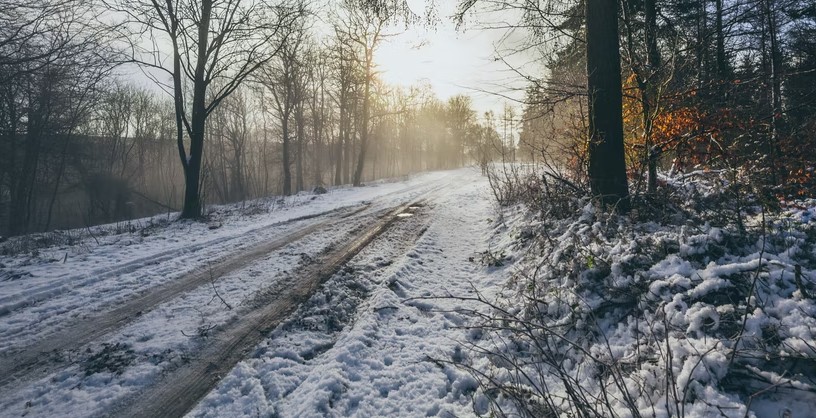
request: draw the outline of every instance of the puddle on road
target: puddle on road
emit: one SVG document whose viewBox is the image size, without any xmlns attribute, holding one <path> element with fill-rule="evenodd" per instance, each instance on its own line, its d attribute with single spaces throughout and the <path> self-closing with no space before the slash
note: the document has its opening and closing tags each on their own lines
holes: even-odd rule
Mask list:
<svg viewBox="0 0 816 418">
<path fill-rule="evenodd" d="M 426 205 L 419 203 L 418 204 L 414 204 L 406 208 L 400 213 L 395 216 L 398 218 L 407 218 L 419 214 L 420 212 Z"/>
</svg>

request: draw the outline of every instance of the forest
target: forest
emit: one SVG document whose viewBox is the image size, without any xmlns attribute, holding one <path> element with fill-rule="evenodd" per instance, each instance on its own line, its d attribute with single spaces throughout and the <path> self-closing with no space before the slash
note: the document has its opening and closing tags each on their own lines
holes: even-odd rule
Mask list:
<svg viewBox="0 0 816 418">
<path fill-rule="evenodd" d="M 621 114 L 624 159 L 634 194 L 655 191 L 658 182 L 657 171 L 687 172 L 699 169 L 729 169 L 774 200 L 810 195 L 814 187 L 814 116 L 816 109 L 816 8 L 810 1 L 727 1 L 670 1 L 624 1 L 607 12 L 618 15 L 616 36 L 608 36 L 600 51 L 588 51 L 590 39 L 585 36 L 584 3 L 520 2 L 516 4 L 527 22 L 537 30 L 529 43 L 521 47 L 542 50 L 548 72 L 546 76 L 532 78 L 525 98 L 519 152 L 531 160 L 552 161 L 578 179 L 594 175 L 585 168 L 591 165 L 590 115 L 586 112 L 593 95 L 587 95 L 587 65 L 594 52 L 602 62 L 620 62 L 620 82 L 616 76 L 608 85 L 619 86 L 621 92 L 615 112 Z M 590 64 L 589 75 L 594 67 L 608 74 L 616 70 Z M 588 9 L 594 2 L 587 0 Z"/>
<path fill-rule="evenodd" d="M 816 399 L 816 3 L 810 0 L 49 0 L 0 0 L 0 416 L 212 417 L 439 416 L 626 418 L 652 417 L 810 418 Z"/>
<path fill-rule="evenodd" d="M 202 23 L 181 3 L 68 0 L 38 0 L 33 3 L 5 1 L 0 8 L 3 29 L 0 56 L 3 101 L 0 107 L 0 215 L 2 235 L 13 235 L 64 228 L 76 228 L 184 209 L 185 216 L 201 216 L 197 201 L 212 204 L 241 201 L 269 195 L 288 195 L 320 186 L 350 184 L 426 170 L 459 167 L 476 159 L 476 149 L 493 149 L 498 140 L 496 117 L 477 115 L 467 94 L 440 100 L 428 85 L 390 86 L 382 81 L 373 59 L 376 50 L 393 29 L 398 11 L 403 17 L 407 8 L 380 13 L 352 2 L 331 6 L 293 2 L 210 2 L 210 50 L 194 50 Z"/>
<path fill-rule="evenodd" d="M 396 27 L 433 24 L 433 9 L 417 15 L 404 2 L 341 2 L 337 4 L 213 2 L 209 24 L 210 51 L 194 50 L 202 23 L 183 6 L 146 1 L 136 3 L 81 0 L 38 0 L 33 3 L 5 2 L 2 9 L 0 140 L 3 170 L 0 179 L 0 222 L 4 235 L 86 226 L 186 208 L 184 214 L 197 217 L 201 210 L 188 202 L 227 203 L 273 194 L 286 195 L 324 185 L 336 185 L 493 160 L 518 148 L 519 158 L 556 165 L 578 180 L 605 177 L 612 169 L 620 179 L 624 163 L 636 193 L 656 190 L 656 169 L 738 168 L 751 174 L 754 184 L 776 197 L 790 197 L 813 187 L 814 103 L 815 86 L 814 5 L 806 1 L 627 1 L 601 14 L 619 16 L 599 39 L 596 71 L 588 71 L 583 2 L 463 2 L 455 18 L 476 23 L 484 13 L 508 13 L 513 30 L 523 30 L 526 42 L 502 46 L 499 54 L 530 54 L 542 64 L 538 73 L 518 72 L 528 81 L 520 115 L 477 114 L 467 94 L 440 101 L 428 85 L 390 86 L 380 80 L 373 54 Z M 613 75 L 603 83 L 620 87 L 622 123 L 624 149 L 615 169 L 593 164 L 604 175 L 593 175 L 588 105 L 587 74 Z M 520 127 L 519 141 L 507 140 L 507 125 Z"/>
</svg>

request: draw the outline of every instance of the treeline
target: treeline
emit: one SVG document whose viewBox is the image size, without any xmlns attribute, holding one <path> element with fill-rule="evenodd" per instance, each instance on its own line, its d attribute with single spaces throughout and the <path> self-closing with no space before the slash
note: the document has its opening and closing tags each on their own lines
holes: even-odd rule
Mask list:
<svg viewBox="0 0 816 418">
<path fill-rule="evenodd" d="M 457 167 L 484 156 L 482 142 L 495 140 L 499 135 L 474 112 L 469 96 L 439 100 L 427 85 L 407 88 L 386 85 L 379 79 L 374 57 L 389 28 L 390 18 L 349 2 L 339 2 L 335 9 L 321 11 L 321 20 L 302 3 L 241 2 L 237 0 L 181 2 L 190 7 L 168 11 L 152 1 L 97 3 L 84 0 L 35 0 L 28 2 L 5 1 L 0 8 L 0 234 L 9 235 L 110 222 L 188 207 L 189 185 L 185 180 L 194 179 L 199 202 L 226 203 L 275 194 L 287 195 L 318 186 L 352 184 L 424 170 Z M 212 13 L 206 50 L 196 44 L 205 13 Z M 138 86 L 129 81 L 140 68 L 157 83 Z M 200 172 L 191 178 L 194 158 L 200 158 Z"/>
<path fill-rule="evenodd" d="M 656 173 L 658 167 L 668 170 L 725 169 L 750 177 L 753 186 L 776 198 L 789 198 L 816 191 L 816 116 L 816 5 L 810 0 L 677 0 L 624 0 L 617 13 L 622 75 L 624 136 L 627 165 L 634 192 L 654 190 L 658 185 Z M 577 177 L 585 177 L 587 160 L 587 136 L 586 51 L 583 3 L 553 4 L 524 13 L 539 35 L 536 47 L 547 50 L 547 76 L 538 78 L 527 91 L 519 153 L 529 159 L 557 161 L 560 166 L 570 168 Z"/>
</svg>

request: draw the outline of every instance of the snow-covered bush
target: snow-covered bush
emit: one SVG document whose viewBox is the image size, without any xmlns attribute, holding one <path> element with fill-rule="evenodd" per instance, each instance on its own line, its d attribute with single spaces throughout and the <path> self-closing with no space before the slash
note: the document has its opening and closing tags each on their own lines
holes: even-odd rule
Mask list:
<svg viewBox="0 0 816 418">
<path fill-rule="evenodd" d="M 476 412 L 526 416 L 631 417 L 782 416 L 787 408 L 816 403 L 816 250 L 816 201 L 806 201 L 772 213 L 762 207 L 752 194 L 729 183 L 723 173 L 698 173 L 693 176 L 666 178 L 658 195 L 635 200 L 631 216 L 602 213 L 578 190 L 562 183 L 556 194 L 540 176 L 536 192 L 547 198 L 526 201 L 531 209 L 527 221 L 535 232 L 517 263 L 513 283 L 498 301 L 481 300 L 491 307 L 488 314 L 472 312 L 482 320 L 484 332 L 472 333 L 470 361 L 461 363 L 482 383 L 475 399 Z"/>
</svg>

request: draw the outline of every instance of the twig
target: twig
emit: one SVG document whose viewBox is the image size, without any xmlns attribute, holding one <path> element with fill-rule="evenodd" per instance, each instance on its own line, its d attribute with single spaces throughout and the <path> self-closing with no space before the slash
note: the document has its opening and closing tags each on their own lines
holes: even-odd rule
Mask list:
<svg viewBox="0 0 816 418">
<path fill-rule="evenodd" d="M 233 309 L 231 305 L 225 301 L 225 299 L 218 293 L 217 289 L 214 284 L 214 275 L 213 275 L 211 267 L 209 267 L 210 279 L 211 286 L 215 294 L 228 309 L 228 310 L 232 310 Z"/>
</svg>

